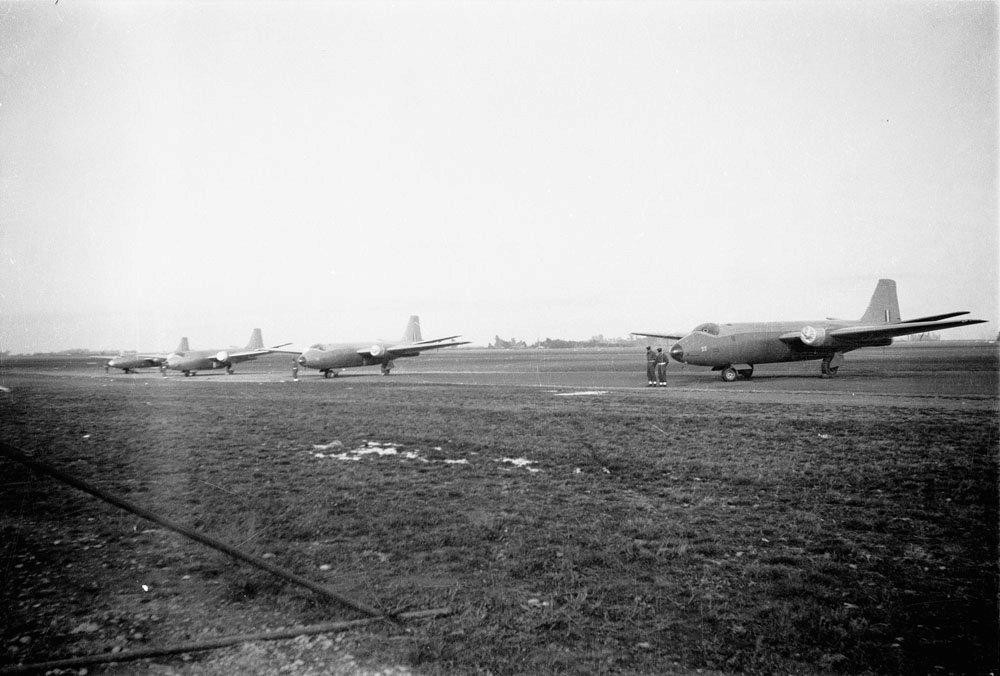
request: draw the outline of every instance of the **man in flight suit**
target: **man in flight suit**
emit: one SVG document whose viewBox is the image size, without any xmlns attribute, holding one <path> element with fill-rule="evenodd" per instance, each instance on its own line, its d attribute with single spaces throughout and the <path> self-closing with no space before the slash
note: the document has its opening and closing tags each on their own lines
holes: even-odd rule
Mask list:
<svg viewBox="0 0 1000 676">
<path fill-rule="evenodd" d="M 648 386 L 650 387 L 655 385 L 655 378 L 656 356 L 651 347 L 647 346 L 646 350 Z"/>
<path fill-rule="evenodd" d="M 662 348 L 657 348 L 656 357 L 656 366 L 657 386 L 666 386 L 665 376 L 668 360 L 668 356 L 664 353 Z"/>
</svg>

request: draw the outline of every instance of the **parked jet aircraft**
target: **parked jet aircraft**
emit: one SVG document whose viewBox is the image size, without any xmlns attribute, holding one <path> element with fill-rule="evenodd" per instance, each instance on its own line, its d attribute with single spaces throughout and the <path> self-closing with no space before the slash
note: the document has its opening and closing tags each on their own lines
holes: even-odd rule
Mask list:
<svg viewBox="0 0 1000 676">
<path fill-rule="evenodd" d="M 179 350 L 167 356 L 165 363 L 162 367 L 164 374 L 167 369 L 181 371 L 187 376 L 195 375 L 197 370 L 225 368 L 227 374 L 232 374 L 233 365 L 245 361 L 252 360 L 259 356 L 274 352 L 288 344 L 287 343 L 268 348 L 263 347 L 262 335 L 260 328 L 254 328 L 249 343 L 244 349 L 234 351 L 226 349 L 220 350 L 200 350 L 192 351 L 188 350 L 187 338 L 183 338 Z"/>
<path fill-rule="evenodd" d="M 303 367 L 317 369 L 327 378 L 335 376 L 340 369 L 355 367 L 379 365 L 383 375 L 388 375 L 394 366 L 394 360 L 398 358 L 418 356 L 422 351 L 466 344 L 469 341 L 453 341 L 458 335 L 429 340 L 422 340 L 419 317 L 415 315 L 410 317 L 405 331 L 400 341 L 396 342 L 377 341 L 362 343 L 316 344 L 301 352 L 296 359 L 296 364 Z M 290 350 L 279 350 L 283 352 L 293 352 Z"/>
<path fill-rule="evenodd" d="M 632 332 L 636 335 L 677 340 L 668 353 L 677 361 L 694 365 L 710 366 L 720 372 L 723 381 L 732 382 L 739 376 L 749 379 L 756 364 L 821 359 L 821 373 L 824 378 L 836 375 L 846 352 L 865 347 L 886 346 L 892 344 L 892 337 L 982 323 L 986 320 L 970 319 L 951 319 L 969 313 L 961 311 L 907 320 L 900 320 L 895 281 L 880 278 L 864 315 L 858 320 L 842 320 L 830 318 L 820 321 L 799 321 L 719 324 L 703 323 L 686 336 L 648 332 Z"/>
<path fill-rule="evenodd" d="M 111 358 L 105 365 L 105 372 L 108 372 L 110 367 L 123 369 L 124 373 L 134 373 L 136 368 L 151 368 L 160 367 L 166 362 L 169 355 L 165 354 L 146 355 L 134 354 L 120 354 Z M 185 352 L 189 350 L 187 338 L 183 338 L 175 352 Z"/>
</svg>

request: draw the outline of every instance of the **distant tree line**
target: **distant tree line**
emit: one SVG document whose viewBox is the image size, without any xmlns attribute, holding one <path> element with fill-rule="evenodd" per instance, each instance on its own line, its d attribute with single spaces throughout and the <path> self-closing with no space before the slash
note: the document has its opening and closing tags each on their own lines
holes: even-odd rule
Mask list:
<svg viewBox="0 0 1000 676">
<path fill-rule="evenodd" d="M 529 345 L 525 341 L 514 338 L 506 341 L 498 336 L 487 347 L 494 349 L 517 349 L 540 348 L 550 349 L 571 348 L 629 347 L 638 345 L 643 339 L 630 337 L 612 338 L 606 338 L 602 335 L 598 334 L 586 340 L 555 339 L 547 337 L 543 340 L 539 340 Z"/>
</svg>

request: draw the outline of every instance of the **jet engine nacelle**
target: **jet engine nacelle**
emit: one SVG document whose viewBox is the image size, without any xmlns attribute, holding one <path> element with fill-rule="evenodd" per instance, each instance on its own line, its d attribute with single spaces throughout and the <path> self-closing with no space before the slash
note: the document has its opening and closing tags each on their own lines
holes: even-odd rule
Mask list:
<svg viewBox="0 0 1000 676">
<path fill-rule="evenodd" d="M 828 335 L 825 329 L 807 325 L 802 328 L 800 332 L 800 339 L 806 345 L 813 347 L 829 346 L 835 343 L 834 339 Z"/>
<path fill-rule="evenodd" d="M 373 357 L 377 357 L 382 355 L 385 351 L 381 345 L 375 344 L 370 347 L 370 353 Z"/>
<path fill-rule="evenodd" d="M 229 357 L 229 353 L 224 350 L 218 352 L 215 356 L 215 360 L 220 363 L 224 363 L 228 361 Z"/>
</svg>

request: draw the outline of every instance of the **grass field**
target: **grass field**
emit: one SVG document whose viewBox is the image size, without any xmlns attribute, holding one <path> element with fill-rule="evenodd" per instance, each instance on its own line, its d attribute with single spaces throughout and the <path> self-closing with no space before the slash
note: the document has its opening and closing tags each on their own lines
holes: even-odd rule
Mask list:
<svg viewBox="0 0 1000 676">
<path fill-rule="evenodd" d="M 396 610 L 451 606 L 455 614 L 398 631 L 388 626 L 295 648 L 300 672 L 319 671 L 347 649 L 362 663 L 447 673 L 764 671 L 771 672 L 985 673 L 997 668 L 997 428 L 995 396 L 968 408 L 910 401 L 906 407 L 789 395 L 783 400 L 675 396 L 671 391 L 614 388 L 599 396 L 560 396 L 545 387 L 368 377 L 292 382 L 205 378 L 196 382 L 149 377 L 49 378 L 18 374 L 3 381 L 16 387 L 14 403 L 1 404 L 3 440 L 174 519 L 190 524 L 375 606 Z M 350 613 L 3 460 L 0 524 L 2 664 L 182 640 L 348 617 Z M 226 650 L 159 662 L 188 670 L 221 670 Z M 289 662 L 290 646 L 255 651 L 254 670 L 274 672 Z M 948 380 L 995 381 L 994 371 L 967 364 Z M 411 370 L 449 364 L 462 371 L 458 357 L 443 357 Z M 581 358 L 566 354 L 559 372 L 574 372 Z"/>
</svg>

